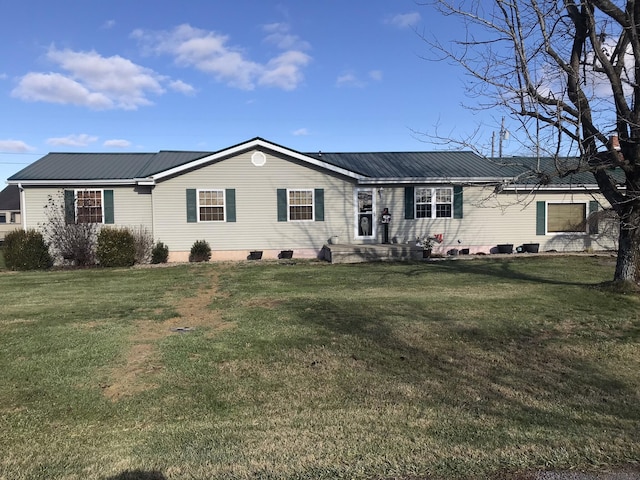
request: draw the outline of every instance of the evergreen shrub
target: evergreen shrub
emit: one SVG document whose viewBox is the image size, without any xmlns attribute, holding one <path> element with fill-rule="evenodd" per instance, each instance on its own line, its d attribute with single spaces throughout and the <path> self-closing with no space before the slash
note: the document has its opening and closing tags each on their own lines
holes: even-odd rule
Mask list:
<svg viewBox="0 0 640 480">
<path fill-rule="evenodd" d="M 211 257 L 211 249 L 209 243 L 205 240 L 198 240 L 192 245 L 189 257 L 189 262 L 200 262 L 209 261 Z"/>
<path fill-rule="evenodd" d="M 121 228 L 103 227 L 98 234 L 96 254 L 99 264 L 104 267 L 126 267 L 131 266 L 135 263 L 136 255 L 136 248 L 134 236 L 130 230 L 125 228 Z"/>
<path fill-rule="evenodd" d="M 34 229 L 23 230 L 22 228 L 8 233 L 5 237 L 4 246 L 4 257 L 7 268 L 14 270 L 26 270 L 49 269 L 53 264 L 53 260 L 51 256 L 47 245 L 42 234 Z"/>
<path fill-rule="evenodd" d="M 169 247 L 162 242 L 158 241 L 153 248 L 151 254 L 151 264 L 167 263 L 168 259 L 169 251 Z"/>
</svg>

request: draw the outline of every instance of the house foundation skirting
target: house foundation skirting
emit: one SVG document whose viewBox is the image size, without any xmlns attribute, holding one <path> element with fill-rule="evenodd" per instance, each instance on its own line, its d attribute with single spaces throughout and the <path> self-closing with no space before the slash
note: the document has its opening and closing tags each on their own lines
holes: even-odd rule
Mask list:
<svg viewBox="0 0 640 480">
<path fill-rule="evenodd" d="M 261 259 L 266 260 L 279 260 L 282 250 L 293 250 L 292 259 L 314 259 L 323 258 L 323 251 L 315 249 L 290 249 L 284 248 L 282 249 L 269 249 L 261 250 L 257 249 L 247 250 L 228 250 L 220 251 L 212 250 L 210 261 L 235 261 L 248 260 L 252 251 L 262 251 Z M 179 251 L 171 252 L 170 250 L 168 261 L 171 263 L 188 262 L 190 251 Z"/>
</svg>

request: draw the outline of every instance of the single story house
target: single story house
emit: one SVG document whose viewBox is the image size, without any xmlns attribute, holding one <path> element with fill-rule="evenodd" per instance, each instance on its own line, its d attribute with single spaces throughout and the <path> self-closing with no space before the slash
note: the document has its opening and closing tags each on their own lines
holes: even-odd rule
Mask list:
<svg viewBox="0 0 640 480">
<path fill-rule="evenodd" d="M 9 185 L 0 192 L 0 242 L 3 242 L 6 234 L 15 229 L 20 228 L 21 224 L 20 207 L 20 193 L 17 185 Z"/>
<path fill-rule="evenodd" d="M 385 208 L 389 243 L 405 244 L 415 242 L 416 238 L 441 234 L 443 242 L 436 246 L 442 254 L 454 249 L 472 253 L 493 253 L 499 244 L 539 243 L 540 250 L 575 251 L 615 248 L 615 236 L 603 228 L 604 224 L 590 220 L 608 207 L 590 174 L 583 174 L 538 188 L 534 195 L 528 182 L 517 183 L 518 171 L 468 151 L 331 153 L 302 153 L 258 137 L 215 152 L 165 151 L 154 153 L 50 153 L 9 178 L 7 183 L 21 191 L 22 227 L 37 228 L 47 221 L 44 207 L 50 197 L 58 195 L 66 201 L 68 221 L 89 222 L 125 227 L 145 227 L 170 248 L 170 261 L 185 261 L 195 240 L 207 240 L 212 247 L 212 260 L 245 259 L 252 250 L 263 250 L 263 258 L 276 258 L 281 250 L 293 250 L 297 259 L 323 256 L 323 248 L 331 241 L 352 245 L 381 244 L 385 239 L 381 215 Z"/>
</svg>

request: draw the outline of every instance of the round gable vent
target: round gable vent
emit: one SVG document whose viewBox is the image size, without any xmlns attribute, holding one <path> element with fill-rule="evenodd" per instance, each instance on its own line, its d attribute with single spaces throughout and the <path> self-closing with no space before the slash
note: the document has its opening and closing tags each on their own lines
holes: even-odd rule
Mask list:
<svg viewBox="0 0 640 480">
<path fill-rule="evenodd" d="M 266 161 L 266 156 L 263 152 L 257 151 L 252 154 L 251 158 L 252 164 L 259 167 L 265 165 Z"/>
</svg>

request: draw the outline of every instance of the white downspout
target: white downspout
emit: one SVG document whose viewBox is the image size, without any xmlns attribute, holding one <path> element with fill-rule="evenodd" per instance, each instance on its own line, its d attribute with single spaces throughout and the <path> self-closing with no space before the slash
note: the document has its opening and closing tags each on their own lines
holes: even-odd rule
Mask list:
<svg viewBox="0 0 640 480">
<path fill-rule="evenodd" d="M 26 205 L 25 194 L 24 189 L 21 183 L 18 183 L 18 187 L 20 192 L 20 209 L 21 221 L 23 230 L 27 229 L 27 223 Z"/>
</svg>

